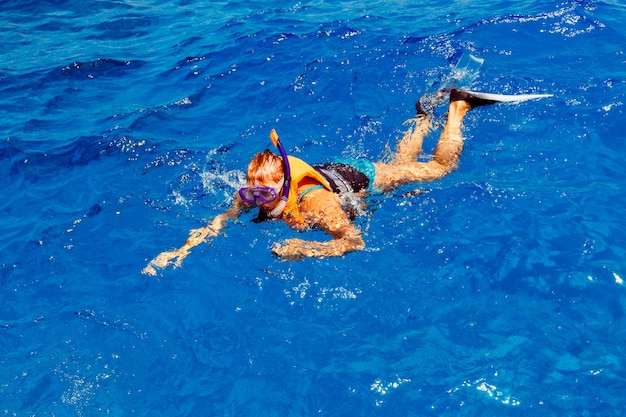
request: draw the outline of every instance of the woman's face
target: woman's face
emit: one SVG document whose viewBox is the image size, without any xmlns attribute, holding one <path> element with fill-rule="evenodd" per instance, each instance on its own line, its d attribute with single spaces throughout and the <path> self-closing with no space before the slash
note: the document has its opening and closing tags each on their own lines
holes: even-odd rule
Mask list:
<svg viewBox="0 0 626 417">
<path fill-rule="evenodd" d="M 278 182 L 274 182 L 261 185 L 263 187 L 273 188 L 276 193 L 276 197 L 272 202 L 264 203 L 259 205 L 263 210 L 270 211 L 275 208 L 278 204 L 282 195 L 282 186 L 283 181 Z"/>
<path fill-rule="evenodd" d="M 277 182 L 269 179 L 263 180 L 257 180 L 253 182 L 248 182 L 246 187 L 240 188 L 239 195 L 242 200 L 248 204 L 256 205 L 265 210 L 271 211 L 273 209 L 279 204 L 283 192 L 284 178 L 282 178 Z"/>
<path fill-rule="evenodd" d="M 279 205 L 284 181 L 282 159 L 267 151 L 257 154 L 249 164 L 247 174 L 247 187 L 240 189 L 240 195 L 246 203 L 256 205 L 265 210 L 270 211 Z"/>
</svg>

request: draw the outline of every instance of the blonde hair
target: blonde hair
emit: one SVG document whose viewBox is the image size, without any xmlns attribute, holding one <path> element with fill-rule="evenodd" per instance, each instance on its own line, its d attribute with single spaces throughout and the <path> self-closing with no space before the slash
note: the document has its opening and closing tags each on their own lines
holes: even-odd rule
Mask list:
<svg viewBox="0 0 626 417">
<path fill-rule="evenodd" d="M 248 184 L 265 184 L 278 183 L 283 176 L 282 159 L 268 150 L 257 154 L 249 164 L 246 179 Z"/>
</svg>

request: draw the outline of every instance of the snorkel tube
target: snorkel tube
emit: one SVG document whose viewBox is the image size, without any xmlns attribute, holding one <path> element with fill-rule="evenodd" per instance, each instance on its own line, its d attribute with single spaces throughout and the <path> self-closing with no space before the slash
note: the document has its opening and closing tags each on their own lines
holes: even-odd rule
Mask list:
<svg viewBox="0 0 626 417">
<path fill-rule="evenodd" d="M 289 196 L 290 188 L 291 176 L 290 167 L 287 155 L 285 150 L 283 146 L 275 129 L 272 129 L 270 133 L 270 137 L 275 147 L 277 147 L 280 153 L 282 160 L 284 175 L 283 194 L 279 203 L 269 214 L 273 217 L 279 217 L 282 213 L 287 204 Z"/>
</svg>

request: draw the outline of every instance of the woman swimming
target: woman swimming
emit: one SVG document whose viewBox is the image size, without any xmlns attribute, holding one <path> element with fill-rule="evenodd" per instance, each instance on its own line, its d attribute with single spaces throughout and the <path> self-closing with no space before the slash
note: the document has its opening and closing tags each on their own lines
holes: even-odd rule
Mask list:
<svg viewBox="0 0 626 417">
<path fill-rule="evenodd" d="M 365 246 L 360 230 L 353 225 L 351 217 L 342 204 L 340 195 L 356 193 L 363 195 L 374 190 L 384 192 L 406 184 L 440 179 L 456 168 L 463 148 L 462 123 L 467 112 L 474 107 L 499 102 L 496 96 L 451 89 L 447 118 L 434 152 L 434 158 L 425 162 L 418 161 L 424 138 L 431 129 L 431 117 L 424 112 L 419 101 L 416 105 L 417 116 L 407 121 L 410 126 L 396 147 L 395 153 L 388 163 L 362 160 L 347 163 L 312 166 L 300 159 L 287 155 L 274 130 L 270 136 L 280 152 L 280 157 L 267 150 L 256 155 L 249 165 L 247 172 L 247 186 L 242 188 L 235 194 L 232 206 L 225 212 L 216 216 L 208 226 L 192 230 L 186 243 L 177 250 L 163 252 L 150 262 L 142 272 L 155 276 L 156 269 L 172 265 L 179 266 L 192 248 L 206 241 L 208 237 L 217 236 L 229 220 L 239 217 L 242 212 L 256 206 L 260 208 L 258 220 L 281 219 L 294 228 L 300 230 L 319 228 L 332 237 L 330 241 L 311 241 L 295 238 L 276 243 L 272 249 L 273 254 L 286 259 L 297 259 L 307 257 L 341 256 L 348 252 L 362 250 Z"/>
</svg>

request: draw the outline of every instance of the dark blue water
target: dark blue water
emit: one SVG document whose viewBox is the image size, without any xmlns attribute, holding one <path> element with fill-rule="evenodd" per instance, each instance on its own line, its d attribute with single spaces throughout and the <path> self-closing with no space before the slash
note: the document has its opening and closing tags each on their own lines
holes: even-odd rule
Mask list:
<svg viewBox="0 0 626 417">
<path fill-rule="evenodd" d="M 622 389 L 626 382 L 625 269 L 626 246 L 625 205 L 626 8 L 616 1 L 341 2 L 47 1 L 3 1 L 0 16 L 0 146 L 0 414 L 11 416 L 313 416 L 621 416 L 626 406 Z M 285 262 L 270 255 L 273 242 L 299 235 L 280 223 L 253 224 L 251 212 L 229 226 L 223 235 L 195 249 L 180 268 L 161 270 L 156 278 L 140 271 L 159 252 L 183 245 L 188 233 L 228 207 L 250 157 L 269 146 L 268 132 L 275 127 L 290 153 L 314 163 L 358 155 L 377 161 L 393 147 L 421 94 L 437 89 L 464 52 L 486 59 L 472 89 L 508 93 L 553 92 L 553 99 L 475 109 L 465 119 L 466 144 L 459 169 L 440 181 L 408 187 L 368 199 L 369 210 L 355 221 L 364 233 L 367 250 L 340 258 Z M 424 143 L 430 151 L 436 142 L 437 131 Z M 321 232 L 309 232 L 304 238 L 323 239 Z"/>
</svg>

